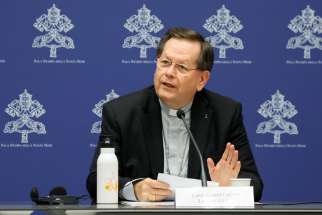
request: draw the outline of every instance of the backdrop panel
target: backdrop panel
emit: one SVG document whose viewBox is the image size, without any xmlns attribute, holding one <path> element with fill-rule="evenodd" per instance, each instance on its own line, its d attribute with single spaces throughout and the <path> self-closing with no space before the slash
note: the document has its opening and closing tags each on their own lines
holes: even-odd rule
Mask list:
<svg viewBox="0 0 322 215">
<path fill-rule="evenodd" d="M 175 26 L 190 27 L 202 33 L 215 47 L 216 60 L 211 79 L 207 88 L 236 99 L 243 104 L 243 112 L 251 146 L 265 185 L 263 201 L 321 201 L 322 187 L 318 185 L 322 180 L 320 168 L 322 147 L 320 139 L 322 112 L 321 94 L 322 90 L 322 1 L 304 0 L 265 1 L 249 0 L 240 1 L 218 0 L 183 1 L 131 0 L 105 1 L 48 0 L 1 0 L 0 5 L 0 165 L 1 178 L 0 189 L 0 201 L 11 200 L 19 201 L 28 200 L 30 188 L 36 184 L 44 195 L 54 186 L 63 185 L 71 195 L 86 194 L 85 183 L 100 128 L 101 106 L 105 102 L 152 84 L 155 67 L 155 48 L 160 38 L 168 28 Z M 144 40 L 148 34 L 152 40 Z"/>
</svg>

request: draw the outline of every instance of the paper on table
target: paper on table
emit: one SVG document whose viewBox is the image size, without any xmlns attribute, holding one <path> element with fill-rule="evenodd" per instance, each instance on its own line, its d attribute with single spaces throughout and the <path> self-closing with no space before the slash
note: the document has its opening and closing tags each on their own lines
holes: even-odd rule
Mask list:
<svg viewBox="0 0 322 215">
<path fill-rule="evenodd" d="M 159 172 L 157 180 L 162 181 L 170 185 L 170 189 L 173 191 L 173 195 L 176 188 L 186 188 L 197 187 L 201 187 L 201 180 L 189 178 L 185 178 L 177 176 L 161 173 L 160 174 Z M 218 185 L 218 183 L 212 181 L 208 181 L 207 183 L 208 187 L 217 187 Z M 170 198 L 167 199 L 169 200 L 173 200 L 174 199 L 174 195 Z"/>
<path fill-rule="evenodd" d="M 172 206 L 174 205 L 174 201 L 170 201 L 154 202 L 148 202 L 132 201 L 121 201 L 122 206 L 123 205 L 137 207 L 141 207 L 158 206 Z"/>
<path fill-rule="evenodd" d="M 161 173 L 159 173 L 157 178 L 160 182 L 161 181 L 165 182 L 169 184 L 171 189 L 174 190 L 176 189 L 174 188 L 182 188 L 197 187 L 201 187 L 201 180 L 189 178 L 186 178 L 172 175 Z M 209 186 L 214 187 L 218 186 L 218 183 L 212 181 L 208 181 L 207 184 Z"/>
</svg>

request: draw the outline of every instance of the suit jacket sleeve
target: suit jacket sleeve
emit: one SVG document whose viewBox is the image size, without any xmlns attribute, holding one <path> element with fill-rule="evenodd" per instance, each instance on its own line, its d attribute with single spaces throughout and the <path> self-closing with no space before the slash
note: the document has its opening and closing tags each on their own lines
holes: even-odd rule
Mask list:
<svg viewBox="0 0 322 215">
<path fill-rule="evenodd" d="M 263 184 L 260 176 L 257 169 L 254 158 L 252 154 L 250 146 L 248 140 L 246 130 L 243 123 L 242 108 L 239 102 L 235 111 L 233 119 L 231 123 L 230 130 L 227 142 L 230 142 L 234 144 L 239 153 L 239 158 L 238 158 L 241 162 L 241 168 L 238 178 L 251 178 L 251 184 L 254 188 L 254 195 L 255 201 L 259 201 L 261 197 L 263 188 Z"/>
</svg>

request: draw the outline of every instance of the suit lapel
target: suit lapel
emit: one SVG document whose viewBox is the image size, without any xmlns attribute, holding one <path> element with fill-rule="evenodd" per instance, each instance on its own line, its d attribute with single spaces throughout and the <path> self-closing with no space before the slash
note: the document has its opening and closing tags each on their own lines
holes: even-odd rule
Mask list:
<svg viewBox="0 0 322 215">
<path fill-rule="evenodd" d="M 212 112 L 210 108 L 208 108 L 208 101 L 205 96 L 201 95 L 205 92 L 203 91 L 196 93 L 191 109 L 191 126 L 190 126 L 192 134 L 193 134 L 201 152 L 204 162 L 206 159 L 206 149 L 208 137 L 208 134 L 210 126 L 210 120 L 212 117 Z M 201 169 L 200 164 L 199 157 L 191 141 L 190 142 L 189 152 L 188 171 L 188 178 L 199 178 L 201 173 Z M 206 171 L 207 169 L 206 165 L 205 167 Z"/>
<path fill-rule="evenodd" d="M 163 150 L 162 133 L 162 129 L 161 110 L 158 98 L 155 93 L 154 88 L 152 88 L 148 99 L 143 110 L 144 114 L 142 125 L 143 123 L 144 141 L 149 155 L 150 163 L 150 169 L 152 178 L 157 178 L 157 174 L 160 172 L 163 172 L 164 164 Z"/>
</svg>

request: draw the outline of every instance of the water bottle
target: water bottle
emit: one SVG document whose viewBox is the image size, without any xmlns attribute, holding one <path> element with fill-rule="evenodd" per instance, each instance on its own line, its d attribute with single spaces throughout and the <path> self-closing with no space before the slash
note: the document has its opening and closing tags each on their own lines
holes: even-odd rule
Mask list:
<svg viewBox="0 0 322 215">
<path fill-rule="evenodd" d="M 114 147 L 112 143 L 111 138 L 105 136 L 101 149 L 100 154 L 97 161 L 97 204 L 105 204 L 118 203 L 118 161 L 116 156 Z"/>
</svg>

